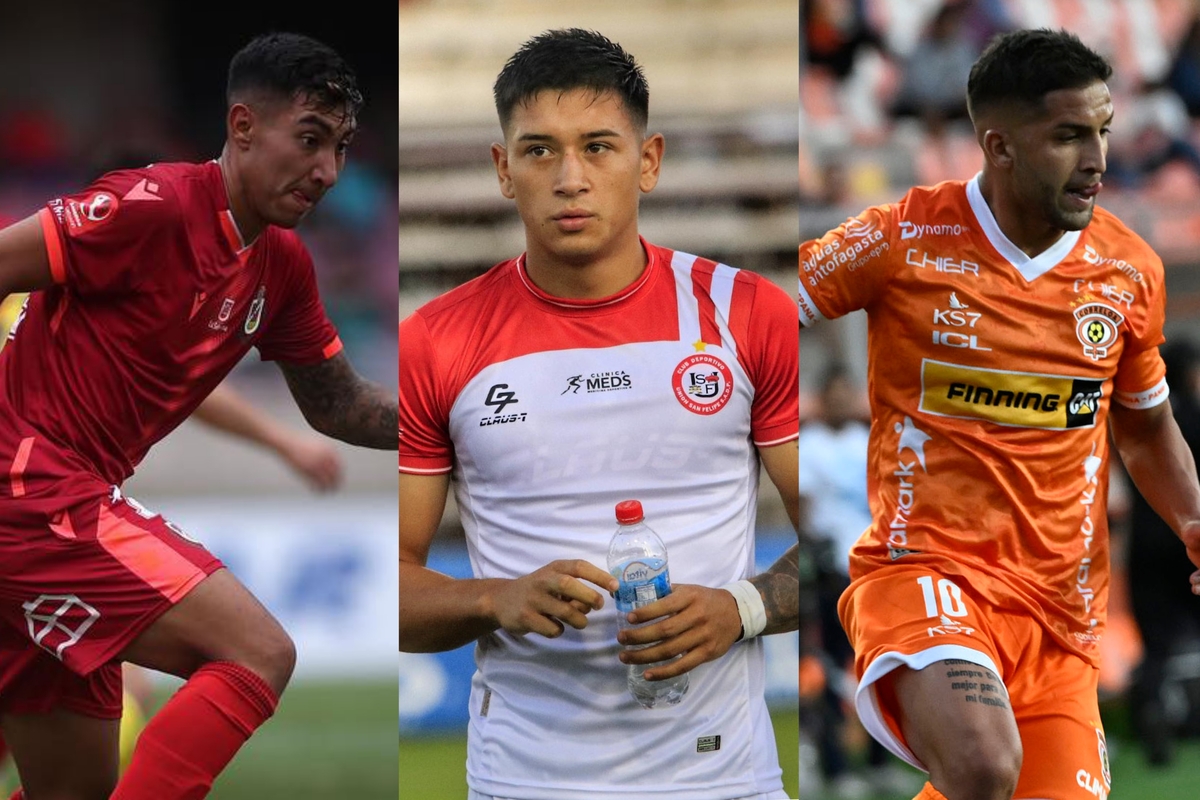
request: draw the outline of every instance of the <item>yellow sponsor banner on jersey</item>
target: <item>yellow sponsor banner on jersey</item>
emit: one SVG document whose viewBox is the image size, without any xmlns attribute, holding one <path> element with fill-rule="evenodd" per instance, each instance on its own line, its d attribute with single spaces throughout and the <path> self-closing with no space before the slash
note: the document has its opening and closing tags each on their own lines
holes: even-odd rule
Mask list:
<svg viewBox="0 0 1200 800">
<path fill-rule="evenodd" d="M 942 416 L 981 420 L 1007 426 L 1056 429 L 1092 427 L 1103 396 L 1103 380 L 1044 374 L 977 368 L 926 359 L 922 361 L 922 388 L 921 411 Z"/>
</svg>

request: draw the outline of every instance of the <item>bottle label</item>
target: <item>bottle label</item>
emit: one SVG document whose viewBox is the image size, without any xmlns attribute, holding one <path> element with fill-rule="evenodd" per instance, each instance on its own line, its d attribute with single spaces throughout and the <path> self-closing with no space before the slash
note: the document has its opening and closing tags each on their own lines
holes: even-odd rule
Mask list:
<svg viewBox="0 0 1200 800">
<path fill-rule="evenodd" d="M 662 560 L 648 559 L 628 562 L 617 571 L 619 583 L 616 599 L 618 609 L 624 614 L 668 596 L 671 590 L 667 565 Z"/>
</svg>

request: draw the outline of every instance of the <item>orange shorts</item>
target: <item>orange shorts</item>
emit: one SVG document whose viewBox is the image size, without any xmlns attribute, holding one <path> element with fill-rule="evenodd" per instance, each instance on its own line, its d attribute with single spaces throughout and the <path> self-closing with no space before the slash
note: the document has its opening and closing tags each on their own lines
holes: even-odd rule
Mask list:
<svg viewBox="0 0 1200 800">
<path fill-rule="evenodd" d="M 900 666 L 918 670 L 949 658 L 987 667 L 1003 681 L 1022 741 L 1024 760 L 1014 798 L 1048 798 L 1104 800 L 1111 789 L 1109 762 L 1097 700 L 1098 670 L 1082 658 L 1062 648 L 1036 620 L 1010 609 L 1000 609 L 974 592 L 962 576 L 944 577 L 934 562 L 885 567 L 856 580 L 841 597 L 838 614 L 855 649 L 855 668 L 859 682 L 854 703 L 865 729 L 893 753 L 918 769 L 926 768 L 909 749 L 902 733 L 895 698 L 879 680 Z"/>
</svg>

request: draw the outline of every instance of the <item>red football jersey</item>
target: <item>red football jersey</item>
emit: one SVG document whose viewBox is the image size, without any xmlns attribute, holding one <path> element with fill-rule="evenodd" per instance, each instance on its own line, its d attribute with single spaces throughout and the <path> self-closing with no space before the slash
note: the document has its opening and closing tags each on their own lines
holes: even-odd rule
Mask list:
<svg viewBox="0 0 1200 800">
<path fill-rule="evenodd" d="M 311 258 L 295 233 L 269 225 L 251 245 L 244 245 L 234 224 L 220 167 L 210 162 L 203 164 L 166 164 L 107 174 L 82 193 L 53 200 L 39 212 L 55 286 L 32 294 L 0 357 L 0 395 L 4 416 L 15 414 L 49 442 L 82 460 L 75 465 L 116 485 L 125 481 L 151 446 L 183 421 L 253 346 L 265 360 L 316 363 L 340 352 L 341 343 L 319 300 Z"/>
</svg>

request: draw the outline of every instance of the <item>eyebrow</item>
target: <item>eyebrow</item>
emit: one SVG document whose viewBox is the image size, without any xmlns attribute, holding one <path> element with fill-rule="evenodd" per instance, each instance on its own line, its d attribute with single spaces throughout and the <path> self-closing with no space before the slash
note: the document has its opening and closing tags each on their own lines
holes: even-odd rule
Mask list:
<svg viewBox="0 0 1200 800">
<path fill-rule="evenodd" d="M 312 125 L 322 130 L 326 135 L 331 136 L 335 135 L 336 129 L 325 118 L 318 114 L 313 112 L 308 112 L 301 116 L 297 122 L 302 125 L 307 124 Z M 346 135 L 353 135 L 357 129 L 357 123 L 353 121 L 346 131 Z"/>
<path fill-rule="evenodd" d="M 586 139 L 609 138 L 620 137 L 620 133 L 610 129 L 600 129 L 585 133 L 582 138 Z M 517 141 L 521 142 L 528 141 L 534 142 L 549 141 L 555 141 L 557 138 L 547 134 L 527 133 L 518 137 Z"/>
</svg>

